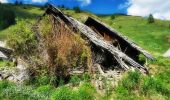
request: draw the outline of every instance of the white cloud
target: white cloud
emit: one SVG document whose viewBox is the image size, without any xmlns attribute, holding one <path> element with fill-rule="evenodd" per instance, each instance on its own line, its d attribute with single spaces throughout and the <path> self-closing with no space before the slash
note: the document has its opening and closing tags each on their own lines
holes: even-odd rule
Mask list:
<svg viewBox="0 0 170 100">
<path fill-rule="evenodd" d="M 81 2 L 81 6 L 86 6 L 90 4 L 91 4 L 91 0 L 76 0 L 80 2 Z"/>
<path fill-rule="evenodd" d="M 43 3 L 49 1 L 47 0 L 32 0 L 32 2 L 37 3 Z"/>
<path fill-rule="evenodd" d="M 131 15 L 144 16 L 148 16 L 149 14 L 153 14 L 154 17 L 159 19 L 163 19 L 170 20 L 170 0 L 128 0 L 128 3 L 124 3 L 126 4 L 124 5 L 128 4 L 129 7 L 127 9 L 128 14 Z"/>
<path fill-rule="evenodd" d="M 1 3 L 8 3 L 8 0 L 0 0 Z"/>
</svg>

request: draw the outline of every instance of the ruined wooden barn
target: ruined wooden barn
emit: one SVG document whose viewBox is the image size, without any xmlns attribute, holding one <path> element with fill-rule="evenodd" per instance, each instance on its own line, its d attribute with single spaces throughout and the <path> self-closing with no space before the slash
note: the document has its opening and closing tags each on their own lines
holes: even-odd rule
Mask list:
<svg viewBox="0 0 170 100">
<path fill-rule="evenodd" d="M 90 17 L 89 17 L 85 23 L 82 23 L 75 19 L 66 15 L 53 5 L 50 5 L 46 10 L 45 14 L 43 15 L 51 15 L 55 20 L 56 21 L 61 21 L 65 23 L 73 32 L 77 33 L 77 32 L 81 33 L 82 37 L 90 42 L 91 46 L 92 54 L 93 65 L 98 64 L 101 66 L 103 66 L 104 69 L 114 68 L 116 67 L 121 68 L 125 70 L 128 70 L 132 68 L 135 68 L 139 70 L 143 73 L 148 73 L 148 69 L 139 61 L 139 55 L 142 54 L 148 59 L 154 60 L 154 57 L 146 51 L 140 47 L 132 41 L 122 35 L 121 34 L 110 27 L 99 21 Z M 37 36 L 39 39 L 39 36 L 37 32 Z"/>
</svg>

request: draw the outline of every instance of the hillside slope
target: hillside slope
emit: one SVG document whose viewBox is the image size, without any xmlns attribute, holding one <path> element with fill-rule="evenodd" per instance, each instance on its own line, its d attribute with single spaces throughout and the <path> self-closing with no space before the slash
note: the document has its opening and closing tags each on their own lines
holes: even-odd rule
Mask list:
<svg viewBox="0 0 170 100">
<path fill-rule="evenodd" d="M 110 16 L 100 17 L 101 19 L 107 23 L 112 27 L 121 32 L 128 37 L 133 40 L 144 48 L 156 55 L 162 55 L 169 47 L 170 49 L 170 40 L 169 42 L 170 34 L 170 21 L 156 20 L 155 23 L 149 24 L 148 25 L 147 18 L 132 16 L 125 16 L 119 15 L 121 16 L 115 16 L 117 17 L 113 20 L 112 21 Z"/>
<path fill-rule="evenodd" d="M 76 13 L 72 10 L 68 10 L 62 9 L 64 13 L 69 15 L 81 21 L 81 22 L 85 22 L 88 16 L 94 17 L 104 22 L 123 34 L 128 37 L 132 40 L 134 41 L 145 49 L 154 54 L 155 55 L 159 56 L 163 54 L 167 49 L 168 51 L 170 40 L 170 21 L 156 20 L 156 22 L 152 24 L 148 24 L 147 21 L 147 19 L 142 17 L 129 16 L 121 15 L 116 15 L 115 19 L 111 19 L 111 16 L 97 16 L 87 12 L 77 13 Z M 43 14 L 44 10 L 38 7 L 26 5 L 22 6 L 14 6 L 8 5 L 9 7 L 7 8 L 10 8 L 15 11 L 17 23 L 21 22 L 19 21 L 21 20 L 25 20 L 30 23 L 35 23 L 36 20 L 38 16 L 40 16 Z M 12 29 L 13 28 L 17 27 L 17 24 L 5 29 L 0 31 L 0 39 L 3 39 L 1 38 L 6 37 L 6 35 L 11 33 Z"/>
</svg>

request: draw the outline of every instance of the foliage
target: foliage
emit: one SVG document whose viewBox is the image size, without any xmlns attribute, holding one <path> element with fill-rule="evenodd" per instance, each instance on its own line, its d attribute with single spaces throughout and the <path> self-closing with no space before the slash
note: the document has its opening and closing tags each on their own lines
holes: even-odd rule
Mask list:
<svg viewBox="0 0 170 100">
<path fill-rule="evenodd" d="M 70 88 L 66 87 L 61 87 L 57 89 L 56 90 L 53 94 L 52 93 L 51 100 L 71 100 L 71 96 L 72 92 Z"/>
<path fill-rule="evenodd" d="M 117 17 L 114 15 L 115 14 L 111 15 L 111 20 L 113 20 Z"/>
<path fill-rule="evenodd" d="M 152 14 L 150 14 L 148 18 L 148 23 L 154 23 L 155 22 L 154 18 Z"/>
<path fill-rule="evenodd" d="M 140 88 L 138 87 L 140 83 L 141 75 L 139 71 L 135 71 L 133 72 L 129 72 L 127 76 L 124 78 L 122 80 L 120 84 L 129 91 L 131 91 L 135 89 Z"/>
<path fill-rule="evenodd" d="M 31 55 L 35 53 L 35 49 L 37 45 L 37 42 L 33 32 L 32 33 L 30 24 L 25 25 L 25 22 L 24 21 L 20 21 L 22 22 L 18 23 L 18 28 L 17 26 L 14 30 L 13 28 L 13 33 L 10 34 L 12 35 L 9 35 L 7 42 L 8 46 L 9 46 L 14 49 L 15 53 L 15 55 L 19 56 L 23 56 L 23 57 Z"/>
<path fill-rule="evenodd" d="M 89 83 L 85 83 L 81 86 L 80 86 L 77 92 L 78 96 L 74 96 L 79 98 L 76 99 L 78 100 L 94 100 L 95 99 L 94 95 L 96 92 L 95 88 Z"/>
<path fill-rule="evenodd" d="M 29 99 L 35 100 L 39 99 L 43 100 L 47 100 L 45 96 L 40 94 L 41 93 L 36 93 L 34 92 L 32 87 L 28 87 L 20 85 L 18 85 L 18 86 L 13 83 L 12 83 L 5 81 L 0 81 L 0 99 L 11 100 L 11 99 L 14 100 L 19 100 L 17 99 L 22 100 L 31 100 Z"/>
<path fill-rule="evenodd" d="M 94 95 L 96 92 L 94 88 L 95 87 L 90 86 L 92 85 L 88 83 L 86 83 L 84 84 L 77 89 L 75 90 L 73 90 L 68 87 L 66 87 L 64 86 L 57 89 L 56 90 L 51 96 L 51 100 L 94 100 L 95 96 L 94 98 Z"/>
<path fill-rule="evenodd" d="M 0 30 L 1 30 L 10 26 L 11 25 L 15 24 L 15 15 L 14 11 L 11 10 L 3 6 L 0 6 L 1 11 L 0 12 Z"/>
<path fill-rule="evenodd" d="M 81 11 L 80 7 L 75 7 L 72 9 L 76 12 L 74 13 L 81 13 Z"/>
<path fill-rule="evenodd" d="M 38 93 L 43 95 L 47 98 L 49 98 L 50 95 L 52 95 L 50 94 L 54 92 L 54 87 L 53 87 L 49 85 L 41 85 L 43 86 L 39 86 L 35 91 L 34 89 L 34 93 Z"/>
<path fill-rule="evenodd" d="M 170 94 L 170 89 L 167 88 L 166 85 L 161 82 L 161 80 L 151 77 L 149 77 L 145 79 L 141 87 L 141 89 L 142 93 L 146 95 L 147 94 L 151 91 L 149 90 L 151 90 L 158 91 L 156 92 L 163 94 L 161 95 L 165 95 L 169 96 Z"/>
<path fill-rule="evenodd" d="M 73 75 L 70 80 L 70 84 L 71 82 L 73 86 L 75 86 L 79 85 L 79 84 L 81 80 L 77 75 Z"/>
<path fill-rule="evenodd" d="M 68 70 L 68 68 L 81 67 L 87 66 L 86 67 L 86 69 L 89 63 L 90 65 L 90 50 L 85 42 L 80 36 L 80 35 L 74 33 L 62 22 L 58 22 L 57 24 L 53 25 L 52 23 L 53 21 L 51 16 L 46 16 L 40 23 L 40 32 L 42 35 L 44 40 L 43 44 L 45 44 L 45 48 L 43 49 L 46 49 L 49 56 L 49 62 L 48 66 L 50 67 L 50 70 L 49 70 L 51 74 L 61 77 L 67 77 L 65 76 L 69 75 Z M 59 30 L 56 30 L 57 29 Z"/>
</svg>

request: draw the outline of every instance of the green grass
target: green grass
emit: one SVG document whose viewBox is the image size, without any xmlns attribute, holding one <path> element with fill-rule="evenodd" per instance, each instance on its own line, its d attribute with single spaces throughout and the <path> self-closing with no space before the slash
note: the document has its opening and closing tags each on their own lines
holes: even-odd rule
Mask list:
<svg viewBox="0 0 170 100">
<path fill-rule="evenodd" d="M 2 5 L 0 6 L 4 6 L 9 9 L 15 12 L 16 18 L 16 23 L 15 25 L 11 25 L 11 26 L 3 30 L 0 30 L 0 40 L 5 40 L 8 36 L 9 35 L 13 33 L 13 29 L 16 28 L 20 28 L 18 25 L 19 22 L 20 24 L 20 20 L 26 20 L 26 18 L 28 22 L 29 21 L 31 23 L 35 23 L 39 15 L 40 16 L 45 12 L 39 8 L 41 7 L 32 6 L 28 5 L 22 5 L 18 6 L 7 4 L 9 5 L 5 4 L 7 5 Z M 27 23 L 26 21 L 25 24 Z"/>
<path fill-rule="evenodd" d="M 132 40 L 134 41 L 145 49 L 147 50 L 156 56 L 160 56 L 169 48 L 170 48 L 169 44 L 167 37 L 170 36 L 170 29 L 169 27 L 170 21 L 168 21 L 156 20 L 155 23 L 149 24 L 148 25 L 147 20 L 146 18 L 131 16 L 125 16 L 119 15 L 113 20 L 111 20 L 111 16 L 108 16 L 100 17 L 101 19 L 112 27 L 119 31 L 124 35 L 128 37 Z"/>
</svg>

